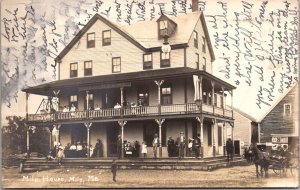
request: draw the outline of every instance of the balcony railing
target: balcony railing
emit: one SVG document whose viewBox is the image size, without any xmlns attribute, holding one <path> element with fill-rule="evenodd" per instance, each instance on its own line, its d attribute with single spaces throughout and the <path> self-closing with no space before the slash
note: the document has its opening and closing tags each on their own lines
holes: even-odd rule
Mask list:
<svg viewBox="0 0 300 190">
<path fill-rule="evenodd" d="M 193 113 L 200 113 L 199 109 L 195 103 L 190 103 L 186 104 L 178 104 L 155 106 L 141 106 L 117 109 L 113 108 L 94 110 L 85 111 L 65 112 L 48 113 L 40 114 L 28 114 L 28 121 L 37 122 L 60 121 L 66 121 L 90 119 L 100 119 L 119 118 L 123 117 L 126 118 L 140 116 L 149 116 L 164 115 L 181 114 L 181 115 Z M 232 117 L 232 110 L 223 109 L 206 104 L 202 104 L 202 111 L 209 114 L 230 117 Z"/>
</svg>

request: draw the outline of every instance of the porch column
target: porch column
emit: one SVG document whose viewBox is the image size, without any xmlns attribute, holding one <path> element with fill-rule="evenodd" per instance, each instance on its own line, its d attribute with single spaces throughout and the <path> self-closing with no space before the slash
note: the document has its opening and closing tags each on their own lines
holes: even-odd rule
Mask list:
<svg viewBox="0 0 300 190">
<path fill-rule="evenodd" d="M 28 103 L 29 93 L 26 92 L 26 106 L 25 104 L 26 108 L 25 106 L 26 112 L 26 119 L 28 122 Z"/>
<path fill-rule="evenodd" d="M 225 100 L 224 91 L 224 87 L 222 87 L 222 103 L 223 113 L 223 117 L 225 114 Z"/>
<path fill-rule="evenodd" d="M 226 122 L 224 122 L 223 125 L 223 155 L 226 156 L 226 137 L 227 133 L 226 130 L 227 132 L 226 127 Z M 226 132 L 226 136 L 225 134 Z"/>
<path fill-rule="evenodd" d="M 202 87 L 202 76 L 199 76 L 199 96 L 201 104 L 201 108 L 202 106 L 202 101 L 203 97 L 201 96 L 203 96 Z"/>
<path fill-rule="evenodd" d="M 120 124 L 121 130 L 121 142 L 122 140 L 121 154 L 122 154 L 121 157 L 124 158 L 124 126 L 126 125 L 127 121 L 121 120 L 119 121 L 118 122 L 119 126 Z"/>
<path fill-rule="evenodd" d="M 231 131 L 232 129 L 231 133 L 231 137 L 233 144 L 233 156 L 235 154 L 235 150 L 234 141 L 234 122 L 232 126 L 231 127 Z"/>
<path fill-rule="evenodd" d="M 87 129 L 87 158 L 90 158 L 90 128 L 92 125 L 92 123 L 88 122 L 86 123 L 84 123 L 84 124 Z"/>
<path fill-rule="evenodd" d="M 26 138 L 26 142 L 27 152 L 27 157 L 29 157 L 30 151 L 30 143 L 29 145 L 30 142 L 29 137 L 30 139 L 29 134 L 30 136 L 30 132 L 29 129 L 30 131 L 30 126 L 25 125 L 27 126 L 26 130 L 27 128 L 26 133 L 27 131 L 26 136 L 27 134 Z"/>
<path fill-rule="evenodd" d="M 158 110 L 160 116 L 161 110 L 161 85 L 163 84 L 164 80 L 156 80 L 154 81 L 155 83 L 158 87 Z"/>
<path fill-rule="evenodd" d="M 233 90 L 230 91 L 231 99 L 231 106 L 232 116 L 233 118 Z"/>
<path fill-rule="evenodd" d="M 215 82 L 213 81 L 211 81 L 212 89 L 212 93 L 211 91 L 212 95 L 212 101 L 213 113 L 214 113 L 215 99 L 214 100 L 215 96 L 214 97 L 215 89 L 214 91 Z"/>
<path fill-rule="evenodd" d="M 49 148 L 51 151 L 53 142 L 52 134 L 53 130 L 53 126 L 49 126 L 48 129 L 49 127 L 50 137 L 50 146 L 49 147 L 51 148 Z"/>
<path fill-rule="evenodd" d="M 204 156 L 204 146 L 203 142 L 204 144 L 203 131 L 203 118 L 201 117 L 196 117 L 196 120 L 199 122 L 200 126 L 200 143 L 201 141 L 200 146 L 200 150 L 201 158 L 205 157 Z"/>
<path fill-rule="evenodd" d="M 123 92 L 123 87 L 120 87 L 120 102 L 122 108 L 124 103 Z"/>
<path fill-rule="evenodd" d="M 58 143 L 59 141 L 60 143 L 60 131 L 59 130 L 61 126 L 60 124 L 56 124 L 58 125 L 53 125 L 53 126 L 57 131 L 56 139 Z"/>
<path fill-rule="evenodd" d="M 159 157 L 162 157 L 162 132 L 161 127 L 162 129 L 162 124 L 164 123 L 165 119 L 158 118 L 160 119 L 155 119 L 156 122 L 159 126 Z"/>
<path fill-rule="evenodd" d="M 258 133 L 258 143 L 260 143 L 261 139 L 260 141 L 261 137 L 261 125 L 262 124 L 258 123 L 258 131 L 257 129 Z"/>
<path fill-rule="evenodd" d="M 216 119 L 213 119 L 212 129 L 212 133 L 213 147 L 213 154 L 214 158 L 216 155 L 216 151 L 215 138 L 215 131 L 216 127 L 214 126 L 218 123 L 216 123 Z"/>
<path fill-rule="evenodd" d="M 86 94 L 86 110 L 89 110 L 89 91 L 87 89 Z"/>
</svg>

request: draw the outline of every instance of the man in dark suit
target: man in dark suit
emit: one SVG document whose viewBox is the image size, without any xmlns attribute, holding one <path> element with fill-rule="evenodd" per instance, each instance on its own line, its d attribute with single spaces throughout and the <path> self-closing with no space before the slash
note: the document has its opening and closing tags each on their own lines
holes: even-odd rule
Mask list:
<svg viewBox="0 0 300 190">
<path fill-rule="evenodd" d="M 174 155 L 174 148 L 175 144 L 174 139 L 173 140 L 171 136 L 170 135 L 167 143 L 168 156 L 171 157 Z"/>
<path fill-rule="evenodd" d="M 199 158 L 200 154 L 200 149 L 201 145 L 200 134 L 197 134 L 197 136 L 194 140 L 194 144 L 192 145 L 194 145 L 195 153 L 196 158 Z"/>
<path fill-rule="evenodd" d="M 228 163 L 229 161 L 229 157 L 230 157 L 232 161 L 233 159 L 233 152 L 234 148 L 233 143 L 231 139 L 232 138 L 228 138 L 227 142 L 226 140 L 226 144 L 227 158 Z"/>
<path fill-rule="evenodd" d="M 184 152 L 185 148 L 186 140 L 184 136 L 184 133 L 182 132 L 180 132 L 180 136 L 178 138 L 179 154 L 179 158 L 183 158 L 184 156 Z"/>
<path fill-rule="evenodd" d="M 122 155 L 122 142 L 121 135 L 118 135 L 117 142 L 117 151 L 118 159 L 120 159 Z"/>
<path fill-rule="evenodd" d="M 115 160 L 113 160 L 111 168 L 111 171 L 113 175 L 113 181 L 116 182 L 116 177 L 117 169 L 117 165 Z"/>
</svg>

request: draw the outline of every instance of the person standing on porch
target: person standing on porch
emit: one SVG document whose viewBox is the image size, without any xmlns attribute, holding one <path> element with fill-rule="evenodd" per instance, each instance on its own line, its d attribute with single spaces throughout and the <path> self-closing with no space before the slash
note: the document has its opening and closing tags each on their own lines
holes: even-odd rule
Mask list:
<svg viewBox="0 0 300 190">
<path fill-rule="evenodd" d="M 141 152 L 143 155 L 145 159 L 147 156 L 147 146 L 145 142 L 143 140 L 142 144 L 142 148 Z"/>
<path fill-rule="evenodd" d="M 153 144 L 153 150 L 154 158 L 157 158 L 157 150 L 159 141 L 158 136 L 155 132 L 153 141 L 152 146 Z"/>
<path fill-rule="evenodd" d="M 184 136 L 184 132 L 180 132 L 180 135 L 178 139 L 179 143 L 178 146 L 179 144 L 179 158 L 183 158 L 184 156 L 185 144 L 186 140 Z"/>
<path fill-rule="evenodd" d="M 100 139 L 97 139 L 97 141 L 94 148 L 94 152 L 93 155 L 98 158 L 100 157 L 100 147 L 101 149 L 100 143 Z"/>
<path fill-rule="evenodd" d="M 196 139 L 195 137 L 194 142 L 195 154 L 196 158 L 199 158 L 200 154 L 201 141 L 200 140 L 200 135 L 198 132 Z"/>
<path fill-rule="evenodd" d="M 226 144 L 227 158 L 228 163 L 229 161 L 229 157 L 230 157 L 232 161 L 233 159 L 233 149 L 234 149 L 232 140 L 230 139 L 232 138 L 228 138 L 227 142 L 226 140 Z"/>
<path fill-rule="evenodd" d="M 174 139 L 173 140 L 171 136 L 170 135 L 167 143 L 168 156 L 171 157 L 174 155 L 174 148 L 175 144 Z"/>
<path fill-rule="evenodd" d="M 118 135 L 117 140 L 117 151 L 118 159 L 120 159 L 122 155 L 122 142 L 121 135 Z"/>
</svg>

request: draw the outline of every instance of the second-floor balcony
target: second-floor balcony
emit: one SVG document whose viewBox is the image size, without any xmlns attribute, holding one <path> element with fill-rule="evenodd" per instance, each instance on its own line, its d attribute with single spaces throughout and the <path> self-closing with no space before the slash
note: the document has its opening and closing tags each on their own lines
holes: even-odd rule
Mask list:
<svg viewBox="0 0 300 190">
<path fill-rule="evenodd" d="M 143 119 L 146 117 L 157 116 L 166 117 L 174 115 L 176 116 L 179 115 L 191 116 L 195 115 L 202 113 L 211 116 L 226 118 L 233 118 L 232 110 L 223 108 L 215 107 L 206 104 L 202 104 L 202 109 L 194 103 L 189 103 L 185 104 L 176 104 L 156 106 L 141 106 L 133 107 L 113 108 L 94 110 L 75 111 L 47 113 L 37 114 L 27 114 L 28 123 L 63 122 L 85 121 L 88 120 L 95 121 L 119 119 L 134 119 L 136 120 Z"/>
</svg>

